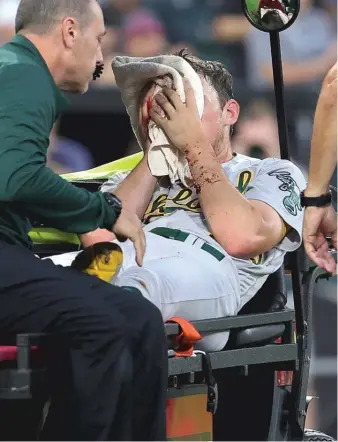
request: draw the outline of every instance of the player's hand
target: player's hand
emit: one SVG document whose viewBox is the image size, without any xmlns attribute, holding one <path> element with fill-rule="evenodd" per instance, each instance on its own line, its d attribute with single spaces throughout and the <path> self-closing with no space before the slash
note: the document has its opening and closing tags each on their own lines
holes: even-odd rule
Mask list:
<svg viewBox="0 0 338 442">
<path fill-rule="evenodd" d="M 185 103 L 183 103 L 177 92 L 172 89 L 165 87 L 153 98 L 152 106 L 149 112 L 150 117 L 164 132 L 174 146 L 184 152 L 190 147 L 198 145 L 205 138 L 199 116 L 194 92 L 188 80 L 183 78 L 185 93 Z"/>
<path fill-rule="evenodd" d="M 121 213 L 117 221 L 113 226 L 112 230 L 116 236 L 119 241 L 123 241 L 129 238 L 134 244 L 136 255 L 136 261 L 139 266 L 142 266 L 146 247 L 146 243 L 145 236 L 144 232 L 142 228 L 142 224 L 138 216 L 131 212 L 126 209 L 122 209 Z"/>
<path fill-rule="evenodd" d="M 105 229 L 97 229 L 94 231 L 79 235 L 81 243 L 84 248 L 86 248 L 100 242 L 112 242 L 116 237 L 112 232 Z"/>
<path fill-rule="evenodd" d="M 306 208 L 305 213 L 303 229 L 303 240 L 305 249 L 310 259 L 318 266 L 333 274 L 336 274 L 336 263 L 329 250 L 329 246 L 326 237 L 331 235 L 334 248 L 337 250 L 337 216 L 335 211 L 331 205 L 327 207 L 310 207 Z"/>
</svg>

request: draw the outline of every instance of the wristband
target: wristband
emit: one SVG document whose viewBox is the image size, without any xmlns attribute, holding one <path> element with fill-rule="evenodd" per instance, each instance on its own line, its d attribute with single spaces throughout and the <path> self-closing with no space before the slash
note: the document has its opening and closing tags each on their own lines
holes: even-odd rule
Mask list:
<svg viewBox="0 0 338 442">
<path fill-rule="evenodd" d="M 107 192 L 103 192 L 103 195 L 105 199 L 109 206 L 113 208 L 115 212 L 116 216 L 116 218 L 115 222 L 117 221 L 121 213 L 122 209 L 122 203 L 120 199 L 114 194 Z"/>
<path fill-rule="evenodd" d="M 301 203 L 302 207 L 324 207 L 330 205 L 332 201 L 332 197 L 331 192 L 315 197 L 306 197 L 302 191 L 301 194 Z"/>
</svg>

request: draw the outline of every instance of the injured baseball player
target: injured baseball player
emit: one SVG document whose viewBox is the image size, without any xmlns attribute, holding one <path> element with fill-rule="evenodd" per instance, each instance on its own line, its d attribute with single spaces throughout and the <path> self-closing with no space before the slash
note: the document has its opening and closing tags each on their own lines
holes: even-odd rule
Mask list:
<svg viewBox="0 0 338 442">
<path fill-rule="evenodd" d="M 122 209 L 136 213 L 143 221 L 147 247 L 141 264 L 131 241 L 119 242 L 110 231 L 99 230 L 83 235 L 80 240 L 86 246 L 103 241 L 113 241 L 122 249 L 121 264 L 112 280 L 115 285 L 136 288 L 161 310 L 164 322 L 176 315 L 188 320 L 218 318 L 236 314 L 259 290 L 269 275 L 281 267 L 285 253 L 297 249 L 301 243 L 303 212 L 300 202 L 300 194 L 306 184 L 303 175 L 295 165 L 288 161 L 271 158 L 260 160 L 236 154 L 231 147 L 232 129 L 239 116 L 239 105 L 233 97 L 231 75 L 221 63 L 201 60 L 182 51 L 173 57 L 182 64 L 191 66 L 199 76 L 204 104 L 201 117 L 192 82 L 184 80 L 184 103 L 174 88 L 171 76 L 150 77 L 145 75 L 139 80 L 139 95 L 123 94 L 124 83 L 119 84 L 129 115 L 133 106 L 137 106 L 137 123 L 131 118 L 132 125 L 145 155 L 133 171 L 127 174 L 116 174 L 102 187 L 101 191 L 114 193 L 122 202 Z M 157 169 L 153 161 L 156 157 L 149 131 L 153 124 L 162 131 L 170 142 L 171 152 L 178 152 L 177 158 L 183 158 L 187 165 L 185 178 L 167 174 L 153 176 L 151 169 Z M 203 337 L 199 347 L 205 350 L 221 350 L 227 342 L 228 331 Z M 75 253 L 52 257 L 55 263 L 67 266 L 73 261 Z M 128 86 L 128 75 L 133 75 L 128 56 L 125 61 L 124 80 Z M 161 147 L 159 153 L 166 149 Z"/>
</svg>

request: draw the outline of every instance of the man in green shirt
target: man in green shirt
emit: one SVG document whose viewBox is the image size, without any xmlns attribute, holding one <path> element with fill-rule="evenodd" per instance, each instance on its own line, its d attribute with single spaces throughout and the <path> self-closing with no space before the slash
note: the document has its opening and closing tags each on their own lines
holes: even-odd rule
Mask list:
<svg viewBox="0 0 338 442">
<path fill-rule="evenodd" d="M 141 266 L 145 247 L 144 235 L 139 219 L 124 209 L 121 202 L 114 195 L 88 192 L 70 184 L 46 167 L 46 157 L 50 133 L 55 121 L 67 104 L 60 90 L 78 93 L 86 92 L 96 66 L 102 62 L 101 41 L 105 33 L 102 11 L 96 0 L 21 0 L 16 17 L 16 36 L 0 49 L 0 335 L 47 332 L 55 336 L 65 337 L 71 363 L 71 376 L 57 376 L 52 381 L 52 405 L 42 439 L 66 440 L 165 440 L 165 410 L 167 379 L 167 365 L 166 342 L 162 318 L 159 311 L 138 292 L 116 287 L 73 269 L 59 268 L 50 261 L 37 259 L 31 251 L 28 235 L 33 220 L 60 229 L 80 234 L 102 228 L 112 230 L 117 236 L 132 239 L 137 251 L 137 262 Z"/>
</svg>

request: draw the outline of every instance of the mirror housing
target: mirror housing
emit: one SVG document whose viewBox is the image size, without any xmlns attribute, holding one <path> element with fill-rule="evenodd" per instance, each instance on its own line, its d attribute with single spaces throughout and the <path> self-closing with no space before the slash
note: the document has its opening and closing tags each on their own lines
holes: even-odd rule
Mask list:
<svg viewBox="0 0 338 442">
<path fill-rule="evenodd" d="M 279 32 L 283 31 L 292 25 L 295 21 L 299 13 L 300 7 L 300 0 L 241 0 L 243 12 L 251 24 L 258 29 L 264 32 Z"/>
</svg>

